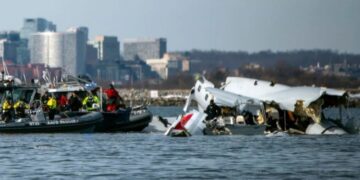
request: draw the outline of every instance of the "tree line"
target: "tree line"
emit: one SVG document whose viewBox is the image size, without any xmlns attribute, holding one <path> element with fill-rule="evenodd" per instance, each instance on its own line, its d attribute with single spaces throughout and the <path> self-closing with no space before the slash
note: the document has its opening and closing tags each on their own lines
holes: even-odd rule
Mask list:
<svg viewBox="0 0 360 180">
<path fill-rule="evenodd" d="M 320 73 L 311 73 L 303 71 L 298 67 L 305 66 L 314 65 L 318 63 L 323 64 L 332 64 L 343 63 L 345 59 L 348 64 L 356 64 L 360 66 L 360 55 L 347 53 L 341 53 L 329 50 L 302 50 L 282 52 L 263 51 L 255 53 L 251 53 L 240 51 L 236 52 L 216 51 L 207 51 L 194 50 L 185 52 L 179 52 L 191 61 L 191 68 L 190 72 L 184 72 L 172 77 L 170 77 L 166 80 L 147 80 L 136 82 L 130 86 L 134 88 L 172 89 L 189 89 L 195 84 L 195 74 L 202 74 L 206 71 L 205 76 L 211 81 L 219 86 L 221 82 L 224 82 L 227 76 L 240 76 L 260 79 L 296 86 L 298 85 L 319 86 L 344 89 L 356 89 L 360 87 L 360 78 L 358 77 L 327 75 Z M 256 63 L 261 65 L 261 68 L 255 69 L 245 68 L 248 63 Z"/>
</svg>

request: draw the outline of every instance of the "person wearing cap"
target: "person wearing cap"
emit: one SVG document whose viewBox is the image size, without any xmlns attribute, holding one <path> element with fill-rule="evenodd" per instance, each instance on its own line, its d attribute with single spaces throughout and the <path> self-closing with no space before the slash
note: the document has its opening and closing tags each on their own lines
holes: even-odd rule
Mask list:
<svg viewBox="0 0 360 180">
<path fill-rule="evenodd" d="M 9 96 L 7 96 L 6 99 L 2 105 L 2 108 L 3 112 L 1 117 L 3 121 L 8 122 L 12 119 L 12 115 L 13 105 L 12 98 Z"/>
<path fill-rule="evenodd" d="M 82 103 L 84 108 L 88 111 L 94 111 L 98 110 L 100 106 L 100 102 L 98 97 L 97 96 L 92 94 L 93 93 L 88 93 L 90 94 L 86 97 L 85 98 Z"/>
<path fill-rule="evenodd" d="M 29 105 L 26 103 L 24 98 L 20 98 L 14 105 L 14 108 L 16 112 L 16 116 L 17 116 L 22 118 L 27 116 L 26 115 L 25 111 L 26 109 L 30 109 L 30 105 Z"/>
</svg>

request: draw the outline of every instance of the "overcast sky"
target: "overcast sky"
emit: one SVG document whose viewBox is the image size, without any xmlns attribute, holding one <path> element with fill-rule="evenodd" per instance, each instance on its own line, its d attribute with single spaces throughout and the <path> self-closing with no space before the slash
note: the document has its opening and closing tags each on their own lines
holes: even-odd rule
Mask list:
<svg viewBox="0 0 360 180">
<path fill-rule="evenodd" d="M 24 18 L 43 17 L 55 23 L 61 32 L 71 26 L 87 26 L 90 30 L 90 39 L 99 34 L 119 36 L 120 41 L 127 38 L 146 37 L 165 37 L 168 41 L 168 51 L 197 49 L 208 50 L 213 49 L 233 51 L 240 50 L 254 52 L 262 50 L 269 50 L 278 51 L 300 49 L 331 49 L 345 52 L 360 53 L 360 0 L 354 0 L 215 0 L 0 0 L 0 30 L 19 30 L 22 26 Z"/>
</svg>

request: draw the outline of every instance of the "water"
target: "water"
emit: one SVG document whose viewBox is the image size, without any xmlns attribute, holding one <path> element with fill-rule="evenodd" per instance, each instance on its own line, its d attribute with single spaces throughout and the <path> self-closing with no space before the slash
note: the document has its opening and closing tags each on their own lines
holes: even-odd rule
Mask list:
<svg viewBox="0 0 360 180">
<path fill-rule="evenodd" d="M 0 179 L 46 179 L 50 178 L 63 179 L 210 179 L 331 179 L 360 179 L 360 135 L 334 136 L 276 136 L 272 137 L 260 136 L 201 136 L 186 138 L 175 138 L 165 137 L 161 134 L 124 133 L 115 133 L 111 134 L 38 134 L 0 135 Z M 166 108 L 154 107 L 150 109 L 161 112 L 163 116 L 177 115 L 182 109 L 172 107 Z"/>
<path fill-rule="evenodd" d="M 170 117 L 175 117 L 183 113 L 182 107 L 170 106 L 162 106 L 164 107 L 156 106 L 150 106 L 149 109 L 153 114 L 157 116 Z"/>
</svg>

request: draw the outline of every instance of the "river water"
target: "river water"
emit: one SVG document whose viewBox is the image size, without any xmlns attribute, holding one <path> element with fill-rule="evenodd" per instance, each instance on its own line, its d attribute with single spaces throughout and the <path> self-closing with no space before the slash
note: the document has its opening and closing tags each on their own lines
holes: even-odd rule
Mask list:
<svg viewBox="0 0 360 180">
<path fill-rule="evenodd" d="M 97 134 L 38 134 L 0 135 L 0 179 L 46 179 L 50 178 L 61 179 L 354 179 L 360 179 L 360 135 L 330 136 L 195 136 L 188 138 L 176 138 L 166 137 L 158 133 L 116 133 L 106 134 L 101 133 Z M 181 112 L 181 108 L 173 107 L 153 107 L 149 109 L 156 115 L 174 116 Z"/>
</svg>

